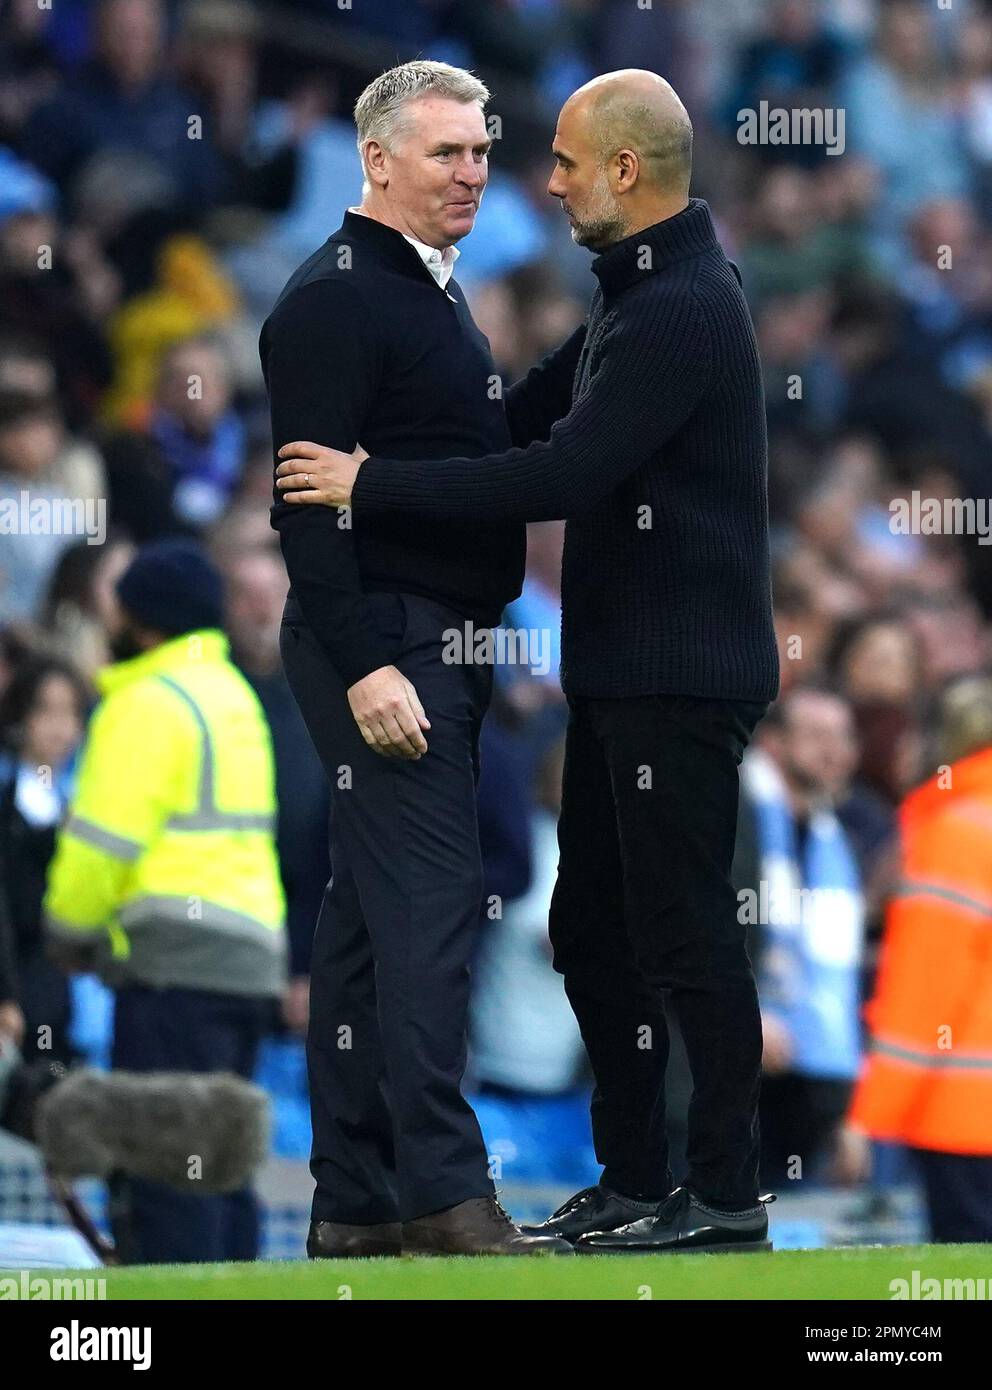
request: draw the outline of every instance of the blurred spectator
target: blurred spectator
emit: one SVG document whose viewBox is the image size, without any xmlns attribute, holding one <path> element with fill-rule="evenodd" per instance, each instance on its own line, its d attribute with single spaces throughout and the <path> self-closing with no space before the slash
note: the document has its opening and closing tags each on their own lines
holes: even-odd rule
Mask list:
<svg viewBox="0 0 992 1390">
<path fill-rule="evenodd" d="M 0 628 L 0 699 L 9 686 L 19 669 L 36 654 L 30 629 L 16 625 L 5 626 Z"/>
<path fill-rule="evenodd" d="M 68 978 L 47 956 L 41 915 L 48 867 L 55 850 L 57 829 L 64 818 L 71 792 L 72 761 L 82 737 L 84 720 L 92 695 L 72 665 L 53 658 L 33 658 L 19 669 L 0 698 L 0 933 L 7 923 L 13 947 L 13 996 L 0 1001 L 0 1005 L 16 1005 L 22 1019 L 21 1050 L 26 1060 L 70 1061 Z"/>
<path fill-rule="evenodd" d="M 816 1176 L 825 1149 L 844 1113 L 860 1058 L 858 985 L 863 943 L 864 899 L 855 852 L 833 809 L 849 788 L 857 757 L 853 722 L 846 702 L 825 690 L 798 686 L 781 699 L 759 727 L 755 748 L 744 758 L 744 797 L 755 828 L 760 880 L 745 886 L 737 879 L 741 919 L 752 928 L 752 956 L 755 960 L 765 1042 L 760 1118 L 762 1139 L 761 1178 L 767 1185 Z"/>
<path fill-rule="evenodd" d="M 741 257 L 741 268 L 753 307 L 760 308 L 768 297 L 794 295 L 832 285 L 845 277 L 864 277 L 872 266 L 862 226 L 836 222 L 826 214 L 814 177 L 791 164 L 775 168 L 766 174 L 759 190 L 752 236 Z"/>
<path fill-rule="evenodd" d="M 22 394 L 0 395 L 0 502 L 10 508 L 11 517 L 0 533 L 0 616 L 7 620 L 31 618 L 37 613 L 47 582 L 59 558 L 60 551 L 72 543 L 77 523 L 92 528 L 94 544 L 100 541 L 99 521 L 105 488 L 102 462 L 91 444 L 66 439 L 56 398 Z M 66 518 L 54 509 L 63 502 L 82 504 L 83 512 Z"/>
<path fill-rule="evenodd" d="M 342 20 L 345 25 L 357 28 L 367 33 L 380 35 L 390 42 L 416 48 L 431 41 L 437 34 L 439 26 L 435 13 L 436 5 L 406 0 L 383 0 L 374 7 L 361 6 L 342 12 Z M 301 8 L 327 13 L 328 0 L 295 0 Z"/>
<path fill-rule="evenodd" d="M 143 427 L 108 431 L 101 440 L 109 481 L 110 523 L 127 531 L 135 540 L 144 541 L 176 532 L 199 533 L 218 521 L 234 498 L 245 464 L 247 442 L 244 421 L 233 405 L 230 366 L 225 348 L 215 339 L 186 338 L 164 350 L 154 392 Z"/>
<path fill-rule="evenodd" d="M 604 0 L 594 5 L 582 0 L 572 0 L 570 7 L 580 23 L 585 17 L 589 36 L 587 47 L 593 70 L 591 74 L 631 67 L 644 67 L 662 74 L 669 80 L 692 109 L 702 97 L 698 53 L 694 52 L 690 0 L 668 0 L 663 4 L 654 4 L 650 15 L 642 8 L 622 0 Z M 573 89 L 584 81 L 583 77 L 573 84 Z"/>
<path fill-rule="evenodd" d="M 131 1071 L 233 1072 L 248 1078 L 285 978 L 284 904 L 275 849 L 275 791 L 270 738 L 257 699 L 231 661 L 224 633 L 222 579 L 202 551 L 190 542 L 166 541 L 141 548 L 116 585 L 121 611 L 113 640 L 116 662 L 99 674 L 101 702 L 90 724 L 69 818 L 61 828 L 43 903 L 49 949 L 68 970 L 95 969 L 115 990 L 113 1067 Z M 257 1205 L 250 1190 L 201 1197 L 192 1174 L 189 1192 L 137 1178 L 112 1179 L 115 1235 L 126 1262 L 255 1258 L 259 1238 Z"/>
<path fill-rule="evenodd" d="M 24 132 L 23 146 L 64 190 L 92 156 L 112 150 L 134 150 L 151 159 L 167 178 L 170 200 L 200 207 L 211 205 L 217 196 L 219 167 L 208 132 L 189 124 L 203 117 L 167 70 L 166 11 L 160 0 L 99 0 L 96 6 L 95 57 L 75 78 L 35 111 Z"/>
<path fill-rule="evenodd" d="M 992 661 L 992 631 L 970 595 L 958 591 L 943 595 L 923 596 L 915 599 L 907 610 L 910 624 L 921 645 L 925 685 L 929 691 L 935 692 L 954 677 L 983 671 Z"/>
<path fill-rule="evenodd" d="M 73 425 L 87 423 L 109 381 L 110 360 L 104 331 L 91 312 L 94 307 L 89 295 L 93 285 L 83 264 L 76 270 L 60 253 L 61 228 L 55 214 L 53 189 L 31 167 L 16 160 L 10 152 L 0 148 L 0 326 L 5 335 L 14 333 L 27 340 L 41 349 L 54 365 L 67 416 Z"/>
<path fill-rule="evenodd" d="M 992 351 L 992 343 L 986 321 L 992 306 L 992 249 L 970 203 L 963 198 L 928 201 L 914 213 L 910 223 L 912 260 L 903 288 L 917 326 L 940 354 L 944 379 L 963 386 Z"/>
<path fill-rule="evenodd" d="M 896 805 L 915 776 L 913 736 L 916 728 L 917 705 L 923 674 L 920 649 L 911 627 L 897 615 L 877 612 L 839 626 L 827 663 L 852 708 L 860 749 L 858 777 L 890 806 Z"/>
<path fill-rule="evenodd" d="M 542 730 L 551 730 L 553 737 L 563 732 L 562 713 L 564 702 L 559 683 L 561 608 L 561 575 L 564 522 L 551 521 L 529 524 L 527 530 L 527 571 L 521 595 L 508 608 L 505 619 L 506 628 L 528 634 L 528 652 L 539 654 L 537 663 L 497 665 L 497 675 L 508 700 L 523 718 L 537 717 Z"/>
<path fill-rule="evenodd" d="M 176 56 L 177 68 L 196 101 L 197 109 L 205 110 L 220 165 L 221 184 L 216 196 L 216 203 L 258 212 L 284 211 L 293 193 L 299 170 L 299 141 L 309 127 L 306 117 L 301 115 L 292 125 L 285 138 L 263 151 L 255 141 L 253 131 L 255 108 L 258 101 L 260 44 L 264 33 L 261 18 L 250 0 L 189 0 L 182 8 Z"/>
<path fill-rule="evenodd" d="M 233 495 L 244 465 L 245 441 L 243 423 L 231 404 L 231 386 L 226 358 L 218 345 L 205 340 L 185 341 L 170 349 L 163 357 L 158 387 L 148 427 L 149 436 L 159 448 L 170 469 L 174 487 L 172 507 L 177 519 L 198 530 L 215 522 Z"/>
<path fill-rule="evenodd" d="M 46 44 L 44 31 L 51 12 L 35 0 L 10 0 L 0 17 L 0 143 L 15 143 L 24 125 L 34 109 L 57 89 L 59 77 L 55 55 Z"/>
<path fill-rule="evenodd" d="M 111 635 L 119 624 L 119 608 L 114 587 L 132 558 L 134 546 L 120 534 L 112 534 L 102 546 L 92 546 L 80 541 L 64 550 L 54 571 L 39 617 L 40 633 L 45 643 L 71 662 L 88 679 L 112 660 Z"/>
<path fill-rule="evenodd" d="M 946 58 L 938 41 L 933 10 L 922 0 L 886 0 L 877 10 L 877 35 L 874 49 L 853 70 L 840 96 L 846 112 L 846 131 L 851 150 L 873 163 L 880 179 L 875 208 L 876 251 L 894 273 L 905 265 L 905 226 L 914 209 L 931 198 L 961 196 L 969 191 L 968 168 L 955 130 Z"/>
<path fill-rule="evenodd" d="M 896 455 L 927 446 L 944 450 L 952 460 L 965 495 L 986 496 L 989 486 L 989 439 L 980 411 L 973 402 L 944 381 L 933 358 L 920 351 L 908 328 L 907 310 L 891 290 L 849 284 L 835 305 L 829 342 L 838 367 L 846 380 L 843 416 L 847 428 L 870 434 Z"/>
<path fill-rule="evenodd" d="M 986 225 L 992 217 L 992 10 L 986 0 L 968 7 L 955 29 L 953 43 L 957 69 L 956 94 L 958 114 L 962 124 L 964 146 L 971 163 L 979 209 Z"/>
<path fill-rule="evenodd" d="M 234 660 L 256 692 L 266 716 L 273 745 L 278 810 L 277 847 L 285 896 L 291 979 L 284 1001 L 284 1020 L 295 1033 L 305 1035 L 308 1016 L 309 972 L 313 933 L 331 871 L 328 856 L 329 800 L 328 786 L 282 668 L 279 650 L 279 635 L 288 582 L 282 559 L 274 546 L 243 551 L 224 550 L 222 535 L 218 539 L 227 596 L 226 615 Z"/>
<path fill-rule="evenodd" d="M 280 157 L 293 158 L 293 179 L 285 205 L 260 237 L 230 248 L 226 261 L 259 325 L 297 262 L 326 240 L 336 212 L 360 199 L 362 180 L 352 123 L 335 117 L 338 86 L 328 75 L 309 72 L 296 76 L 285 98 L 262 100 L 254 111 L 249 143 L 255 159 L 277 167 Z"/>
<path fill-rule="evenodd" d="M 515 754 L 506 749 L 494 752 L 503 765 L 512 762 L 526 787 L 535 784 L 540 775 L 540 768 L 563 736 L 568 715 L 559 680 L 561 611 L 561 575 L 564 522 L 550 521 L 527 525 L 527 571 L 521 595 L 505 611 L 503 626 L 508 638 L 508 653 L 526 651 L 528 660 L 497 661 L 495 669 L 496 688 L 508 713 Z M 484 726 L 484 748 L 500 740 L 498 715 Z M 480 813 L 485 807 L 486 787 L 480 787 Z M 518 834 L 526 833 L 521 825 Z"/>
<path fill-rule="evenodd" d="M 769 431 L 773 448 L 784 433 L 796 431 L 806 438 L 820 438 L 829 426 L 831 410 L 836 408 L 831 398 L 836 390 L 822 337 L 832 308 L 829 296 L 820 288 L 786 296 L 770 296 L 757 314 L 755 323 L 762 360 Z M 778 499 L 770 498 L 770 507 Z"/>
<path fill-rule="evenodd" d="M 254 104 L 257 99 L 257 48 L 260 26 L 252 5 L 241 0 L 193 0 L 184 6 L 179 41 L 178 65 L 192 90 L 203 95 L 210 104 L 214 142 L 218 149 L 231 158 L 238 158 L 247 143 Z"/>
<path fill-rule="evenodd" d="M 199 237 L 177 233 L 162 240 L 155 258 L 155 282 L 146 290 L 125 301 L 111 321 L 111 338 L 115 361 L 114 381 L 104 401 L 103 417 L 110 422 L 140 429 L 147 425 L 156 387 L 161 381 L 164 353 L 191 338 L 221 331 L 233 320 L 238 308 L 237 293 L 207 244 Z"/>
<path fill-rule="evenodd" d="M 992 911 L 992 678 L 970 678 L 948 689 L 941 706 L 937 775 L 908 797 L 901 808 L 902 876 L 887 915 L 877 989 L 867 1011 L 871 1035 L 870 1055 L 855 1094 L 839 1153 L 839 1176 L 862 1181 L 869 1169 L 865 1135 L 910 1145 L 922 1170 L 932 1240 L 939 1242 L 980 1242 L 992 1239 L 992 1111 L 988 1060 L 992 1053 L 992 960 L 988 947 L 989 916 Z"/>
<path fill-rule="evenodd" d="M 44 398 L 55 396 L 57 385 L 54 364 L 44 351 L 29 338 L 14 332 L 5 332 L 0 338 L 0 394 L 24 394 Z"/>
<path fill-rule="evenodd" d="M 818 0 L 770 0 L 764 28 L 741 52 L 735 88 L 727 111 L 729 127 L 736 132 L 738 111 L 745 108 L 757 110 L 762 100 L 773 107 L 802 108 L 829 106 L 842 67 L 843 45 L 827 26 L 824 5 Z M 798 149 L 770 144 L 756 147 L 763 159 L 812 165 L 826 158 L 823 146 L 809 145 Z"/>
<path fill-rule="evenodd" d="M 40 399 L 53 399 L 57 389 L 56 372 L 53 361 L 30 339 L 15 332 L 4 332 L 0 336 L 0 395 L 12 395 L 35 396 Z"/>
</svg>

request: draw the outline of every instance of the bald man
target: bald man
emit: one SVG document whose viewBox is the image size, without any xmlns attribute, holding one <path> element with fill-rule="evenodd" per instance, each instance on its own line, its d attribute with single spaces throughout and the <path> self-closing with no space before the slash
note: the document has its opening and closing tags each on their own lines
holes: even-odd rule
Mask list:
<svg viewBox="0 0 992 1390">
<path fill-rule="evenodd" d="M 586 1251 L 767 1250 L 767 1215 L 758 1194 L 757 1108 L 762 1042 L 756 991 L 730 873 L 736 830 L 739 766 L 745 745 L 779 686 L 770 594 L 764 410 L 757 348 L 739 277 L 717 242 L 708 206 L 689 195 L 693 128 L 677 93 L 656 74 L 634 70 L 598 77 L 568 99 L 557 123 L 548 193 L 560 200 L 576 241 L 594 251 L 595 289 L 586 326 L 506 394 L 506 412 L 514 448 L 482 458 L 416 461 L 348 456 L 304 440 L 280 449 L 279 485 L 296 505 L 352 505 L 356 528 L 367 515 L 389 512 L 491 522 L 566 518 L 562 599 L 562 683 L 569 705 L 558 877 L 549 921 L 555 961 L 578 1019 L 595 1075 L 592 1120 L 602 1179 L 570 1200 L 541 1227 Z M 685 1182 L 674 1189 L 664 1123 L 664 1078 L 669 1045 L 662 1007 L 662 990 L 671 991 L 693 1075 Z"/>
</svg>

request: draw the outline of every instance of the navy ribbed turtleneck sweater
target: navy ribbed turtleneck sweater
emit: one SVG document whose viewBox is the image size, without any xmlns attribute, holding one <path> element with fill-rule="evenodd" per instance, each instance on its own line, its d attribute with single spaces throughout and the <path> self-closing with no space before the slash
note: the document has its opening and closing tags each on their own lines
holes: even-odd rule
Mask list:
<svg viewBox="0 0 992 1390">
<path fill-rule="evenodd" d="M 465 521 L 486 518 L 493 527 L 508 521 L 567 518 L 563 575 L 562 682 L 571 696 L 626 697 L 655 693 L 755 701 L 771 701 L 778 691 L 778 662 L 772 622 L 766 491 L 766 440 L 760 367 L 753 329 L 738 277 L 716 240 L 708 206 L 693 198 L 685 210 L 610 247 L 591 264 L 598 281 L 586 329 L 509 391 L 505 407 L 515 447 L 486 457 L 418 460 L 372 457 L 361 468 L 351 501 L 357 522 L 370 513 L 393 512 Z"/>
</svg>

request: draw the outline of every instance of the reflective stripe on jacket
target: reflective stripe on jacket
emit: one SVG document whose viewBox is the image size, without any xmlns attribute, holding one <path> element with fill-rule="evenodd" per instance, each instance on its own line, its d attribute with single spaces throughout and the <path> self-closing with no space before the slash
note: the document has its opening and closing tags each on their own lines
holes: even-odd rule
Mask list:
<svg viewBox="0 0 992 1390">
<path fill-rule="evenodd" d="M 228 659 L 228 643 L 222 632 L 206 629 L 177 637 L 133 659 L 106 668 L 97 678 L 104 697 L 90 722 L 74 800 L 51 866 L 45 904 L 50 932 L 76 941 L 93 941 L 109 929 L 126 978 L 148 983 L 254 995 L 278 993 L 285 976 L 284 901 L 275 846 L 275 785 L 270 733 L 254 691 Z"/>
<path fill-rule="evenodd" d="M 963 759 L 908 797 L 901 811 L 903 879 L 888 908 L 876 992 L 867 1012 L 871 1035 L 869 1057 L 853 1101 L 850 1119 L 876 1137 L 900 1141 L 915 1147 L 962 1154 L 992 1154 L 992 748 Z"/>
</svg>

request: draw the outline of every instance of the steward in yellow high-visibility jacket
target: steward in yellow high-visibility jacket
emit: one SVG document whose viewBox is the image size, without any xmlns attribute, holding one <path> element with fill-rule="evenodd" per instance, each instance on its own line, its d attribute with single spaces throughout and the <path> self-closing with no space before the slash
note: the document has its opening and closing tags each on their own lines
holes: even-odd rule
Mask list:
<svg viewBox="0 0 992 1390">
<path fill-rule="evenodd" d="M 257 696 L 230 660 L 223 631 L 223 584 L 219 573 L 196 542 L 167 538 L 141 548 L 115 586 L 122 612 L 111 642 L 119 661 L 97 677 L 103 696 L 87 732 L 77 789 L 51 865 L 45 903 L 53 949 L 72 967 L 102 948 L 104 977 L 116 987 L 112 1066 L 132 1072 L 232 1072 L 250 1078 L 285 978 L 284 900 L 275 845 L 275 777 L 270 732 Z M 114 1236 L 127 1261 L 149 1263 L 253 1259 L 258 1252 L 258 1206 L 251 1189 L 204 1195 L 193 1173 L 187 1191 L 125 1173 L 112 1179 Z"/>
<path fill-rule="evenodd" d="M 275 845 L 274 765 L 268 726 L 254 691 L 229 659 L 227 638 L 213 627 L 172 636 L 136 656 L 103 669 L 96 680 L 104 698 L 92 718 L 83 753 L 77 792 L 50 868 L 45 905 L 49 931 L 57 942 L 82 945 L 112 938 L 112 981 L 239 995 L 279 995 L 285 978 L 284 900 Z"/>
</svg>

